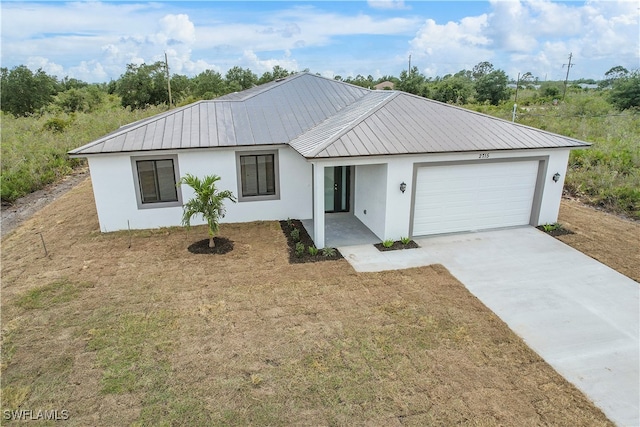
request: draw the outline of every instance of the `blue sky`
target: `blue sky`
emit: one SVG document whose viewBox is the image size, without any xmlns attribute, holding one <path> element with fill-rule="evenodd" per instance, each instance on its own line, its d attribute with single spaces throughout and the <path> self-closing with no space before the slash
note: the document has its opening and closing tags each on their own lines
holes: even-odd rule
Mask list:
<svg viewBox="0 0 640 427">
<path fill-rule="evenodd" d="M 397 75 L 408 66 L 408 58 L 425 75 L 433 77 L 468 69 L 482 61 L 488 61 L 514 78 L 518 73 L 530 72 L 542 80 L 564 79 L 569 53 L 573 53 L 571 78 L 600 78 L 613 66 L 621 65 L 629 69 L 640 69 L 640 7 L 636 0 L 574 1 L 520 0 L 464 1 L 404 1 L 396 0 L 299 2 L 295 1 L 224 2 L 220 1 L 146 1 L 24 2 L 2 0 L 1 5 L 2 66 L 10 68 L 23 64 L 59 77 L 69 76 L 90 82 L 101 82 L 119 78 L 128 63 L 150 63 L 163 59 L 166 51 L 172 72 L 192 76 L 208 68 L 223 73 L 235 65 L 251 69 L 259 76 L 277 64 L 291 71 L 309 70 L 330 77 Z"/>
</svg>

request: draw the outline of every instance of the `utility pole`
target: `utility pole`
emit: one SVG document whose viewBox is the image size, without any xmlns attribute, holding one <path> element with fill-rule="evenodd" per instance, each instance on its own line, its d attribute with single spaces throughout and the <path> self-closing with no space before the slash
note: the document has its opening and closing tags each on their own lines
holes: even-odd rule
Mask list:
<svg viewBox="0 0 640 427">
<path fill-rule="evenodd" d="M 172 103 L 172 99 L 170 81 L 170 74 L 168 62 L 167 54 L 165 51 L 165 60 L 167 79 L 168 90 L 169 102 L 169 109 L 171 109 Z"/>
<path fill-rule="evenodd" d="M 512 122 L 515 122 L 516 117 L 517 105 L 517 101 L 518 89 L 520 77 L 520 73 L 518 73 L 518 77 L 517 77 L 515 93 L 514 103 L 512 115 Z"/>
<path fill-rule="evenodd" d="M 569 60 L 568 64 L 563 64 L 563 68 L 565 66 L 567 66 L 567 71 L 564 83 L 563 100 L 564 101 L 565 99 L 567 87 L 568 80 L 569 74 L 570 69 L 574 64 L 571 63 L 572 58 L 572 54 L 571 52 L 569 56 Z"/>
<path fill-rule="evenodd" d="M 411 75 L 411 54 L 409 55 L 408 68 L 408 77 L 412 76 Z"/>
</svg>

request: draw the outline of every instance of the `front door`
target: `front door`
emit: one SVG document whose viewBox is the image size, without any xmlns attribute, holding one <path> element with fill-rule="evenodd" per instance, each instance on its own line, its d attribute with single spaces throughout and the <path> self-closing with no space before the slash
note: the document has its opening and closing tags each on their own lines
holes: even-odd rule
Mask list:
<svg viewBox="0 0 640 427">
<path fill-rule="evenodd" d="M 325 167 L 325 212 L 349 212 L 350 208 L 349 204 L 350 196 L 350 166 L 341 166 L 337 167 Z"/>
</svg>

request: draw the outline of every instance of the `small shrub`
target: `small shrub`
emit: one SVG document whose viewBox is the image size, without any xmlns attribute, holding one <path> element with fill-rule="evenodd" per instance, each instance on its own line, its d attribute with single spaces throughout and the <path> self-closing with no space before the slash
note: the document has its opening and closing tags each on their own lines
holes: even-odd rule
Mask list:
<svg viewBox="0 0 640 427">
<path fill-rule="evenodd" d="M 291 228 L 293 228 L 293 222 L 291 218 L 287 218 L 286 223 L 287 221 L 287 225 Z"/>
<path fill-rule="evenodd" d="M 543 230 L 548 233 L 556 230 L 562 229 L 562 225 L 556 222 L 557 223 L 550 224 L 546 224 L 542 225 Z"/>
<path fill-rule="evenodd" d="M 334 248 L 324 248 L 322 251 L 323 256 L 327 257 L 331 257 L 336 255 L 336 249 Z"/>
<path fill-rule="evenodd" d="M 308 251 L 311 256 L 316 256 L 318 254 L 319 250 L 314 246 L 310 246 L 309 248 L 308 246 Z"/>
<path fill-rule="evenodd" d="M 55 117 L 50 119 L 45 122 L 43 128 L 48 131 L 56 133 L 61 133 L 68 127 L 70 123 L 58 117 Z"/>
<path fill-rule="evenodd" d="M 291 238 L 295 241 L 298 242 L 300 239 L 300 233 L 299 229 L 295 229 L 295 227 L 290 233 Z"/>
<path fill-rule="evenodd" d="M 410 243 L 411 241 L 412 240 L 408 237 L 402 237 L 400 240 L 403 245 L 406 245 Z"/>
<path fill-rule="evenodd" d="M 304 254 L 305 248 L 304 244 L 301 242 L 297 242 L 295 248 L 295 252 L 296 256 L 300 257 Z"/>
<path fill-rule="evenodd" d="M 383 240 L 382 244 L 385 248 L 389 248 L 393 246 L 394 242 L 393 240 L 389 239 L 388 239 L 384 241 Z"/>
</svg>

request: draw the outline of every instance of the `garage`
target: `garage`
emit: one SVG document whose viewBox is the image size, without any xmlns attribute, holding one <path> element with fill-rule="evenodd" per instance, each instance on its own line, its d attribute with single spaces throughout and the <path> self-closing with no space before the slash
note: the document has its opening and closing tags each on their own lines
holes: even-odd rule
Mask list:
<svg viewBox="0 0 640 427">
<path fill-rule="evenodd" d="M 502 227 L 525 225 L 530 223 L 538 173 L 539 160 L 524 160 L 483 163 L 423 166 L 418 167 L 416 175 L 412 235 L 417 236 L 456 232 L 483 230 Z"/>
</svg>

